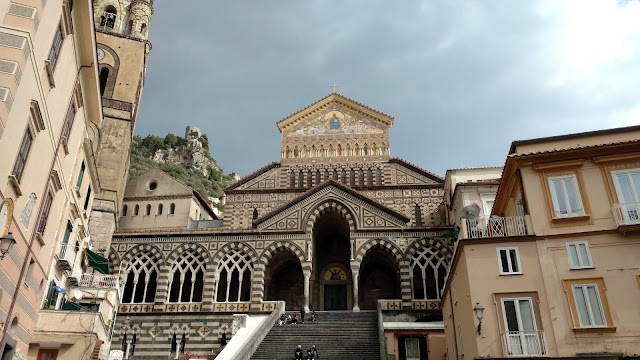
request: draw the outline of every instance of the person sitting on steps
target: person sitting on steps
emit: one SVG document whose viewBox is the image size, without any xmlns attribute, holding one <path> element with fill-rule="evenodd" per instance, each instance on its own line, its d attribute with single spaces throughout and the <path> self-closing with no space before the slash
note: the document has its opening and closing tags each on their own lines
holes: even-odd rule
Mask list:
<svg viewBox="0 0 640 360">
<path fill-rule="evenodd" d="M 295 358 L 297 360 L 302 360 L 303 358 L 303 351 L 300 344 L 298 346 L 294 352 Z"/>
<path fill-rule="evenodd" d="M 297 314 L 294 313 L 293 318 L 291 320 L 291 324 L 297 324 L 298 320 L 297 319 Z"/>
<path fill-rule="evenodd" d="M 314 310 L 313 312 L 312 310 L 311 315 L 311 321 L 313 322 L 317 321 L 317 316 Z"/>
</svg>

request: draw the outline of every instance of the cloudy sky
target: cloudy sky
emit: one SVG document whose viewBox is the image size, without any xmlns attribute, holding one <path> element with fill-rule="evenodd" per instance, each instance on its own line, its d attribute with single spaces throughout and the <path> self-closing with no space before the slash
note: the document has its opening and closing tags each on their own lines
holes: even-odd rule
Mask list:
<svg viewBox="0 0 640 360">
<path fill-rule="evenodd" d="M 395 117 L 391 135 L 391 154 L 441 175 L 449 168 L 502 165 L 512 140 L 640 124 L 640 1 L 606 0 L 547 1 L 355 0 L 305 0 L 251 1 L 190 0 L 186 1 L 156 1 L 149 34 L 153 46 L 136 134 L 183 134 L 186 125 L 196 125 L 209 135 L 211 152 L 226 172 L 236 172 L 243 176 L 273 161 L 279 161 L 280 137 L 275 122 L 329 94 L 333 81 L 339 85 L 339 93 Z"/>
</svg>

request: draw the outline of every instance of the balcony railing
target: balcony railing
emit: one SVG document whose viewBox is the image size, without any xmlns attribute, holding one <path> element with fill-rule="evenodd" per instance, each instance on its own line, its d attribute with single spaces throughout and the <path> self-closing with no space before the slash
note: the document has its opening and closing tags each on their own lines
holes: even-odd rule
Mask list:
<svg viewBox="0 0 640 360">
<path fill-rule="evenodd" d="M 502 334 L 503 343 L 506 355 L 510 357 L 547 356 L 547 348 L 546 339 L 543 331 L 509 331 Z"/>
<path fill-rule="evenodd" d="M 59 262 L 59 266 L 66 270 L 71 270 L 75 264 L 75 260 L 77 255 L 73 244 L 63 244 L 58 255 Z"/>
<path fill-rule="evenodd" d="M 118 288 L 118 277 L 114 275 L 109 275 L 89 273 L 82 274 L 78 284 L 78 286 L 84 287 L 105 288 Z"/>
<path fill-rule="evenodd" d="M 630 225 L 640 225 L 640 203 L 615 203 L 612 209 L 617 226 Z"/>
<path fill-rule="evenodd" d="M 527 228 L 525 216 L 513 216 L 511 217 L 496 217 L 472 219 L 463 219 L 463 238 L 482 238 L 493 237 L 518 236 L 527 235 Z"/>
</svg>

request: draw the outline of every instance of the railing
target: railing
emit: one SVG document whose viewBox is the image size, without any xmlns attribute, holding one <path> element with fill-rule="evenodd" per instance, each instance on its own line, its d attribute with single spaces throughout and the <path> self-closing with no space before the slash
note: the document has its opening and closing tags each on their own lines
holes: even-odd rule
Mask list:
<svg viewBox="0 0 640 360">
<path fill-rule="evenodd" d="M 72 244 L 63 244 L 61 247 L 59 254 L 59 260 L 68 262 L 70 268 L 72 268 L 75 263 L 76 256 L 77 256 L 74 245 Z"/>
<path fill-rule="evenodd" d="M 614 203 L 612 210 L 617 226 L 628 225 L 640 225 L 640 203 Z"/>
<path fill-rule="evenodd" d="M 466 230 L 464 238 L 481 238 L 492 237 L 515 236 L 527 235 L 527 229 L 525 216 L 500 217 L 496 217 L 472 219 L 463 219 L 463 225 Z"/>
<path fill-rule="evenodd" d="M 103 288 L 118 288 L 118 277 L 114 275 L 110 275 L 87 273 L 83 273 L 80 279 L 78 286 L 88 287 Z"/>
<path fill-rule="evenodd" d="M 543 331 L 509 331 L 502 334 L 503 343 L 506 355 L 510 357 L 516 357 L 543 356 L 547 355 L 547 348 L 546 339 Z"/>
</svg>

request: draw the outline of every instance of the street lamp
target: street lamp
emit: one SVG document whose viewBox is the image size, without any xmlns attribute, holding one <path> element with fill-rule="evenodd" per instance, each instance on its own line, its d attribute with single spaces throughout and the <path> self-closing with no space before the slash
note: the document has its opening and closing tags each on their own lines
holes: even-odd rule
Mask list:
<svg viewBox="0 0 640 360">
<path fill-rule="evenodd" d="M 10 249 L 16 242 L 11 232 L 8 232 L 7 234 L 1 237 L 0 238 L 0 260 L 2 260 L 9 251 Z"/>
<path fill-rule="evenodd" d="M 485 308 L 480 304 L 477 302 L 473 309 L 475 315 L 479 322 L 478 325 L 477 329 L 478 335 L 481 335 L 481 325 L 483 317 L 483 313 Z"/>
</svg>

